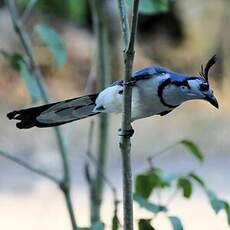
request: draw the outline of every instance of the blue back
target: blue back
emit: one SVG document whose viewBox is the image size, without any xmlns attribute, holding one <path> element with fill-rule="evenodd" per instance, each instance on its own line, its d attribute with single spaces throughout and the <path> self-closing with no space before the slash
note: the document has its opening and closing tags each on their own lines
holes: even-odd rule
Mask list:
<svg viewBox="0 0 230 230">
<path fill-rule="evenodd" d="M 133 73 L 132 79 L 137 81 L 140 80 L 150 78 L 154 75 L 166 74 L 170 74 L 170 77 L 172 81 L 183 81 L 189 78 L 198 78 L 203 79 L 200 77 L 198 77 L 190 75 L 178 73 L 172 71 L 166 68 L 159 66 L 151 66 L 139 70 Z M 123 80 L 119 80 L 115 82 L 111 85 L 118 85 L 123 86 Z"/>
<path fill-rule="evenodd" d="M 151 67 L 147 67 L 139 70 L 135 72 L 134 71 L 133 78 L 139 80 L 137 79 L 141 78 L 152 75 L 166 73 L 171 72 L 167 69 L 159 66 L 149 66 Z"/>
<path fill-rule="evenodd" d="M 150 66 L 152 67 L 147 67 L 137 71 L 133 73 L 133 79 L 138 80 L 146 78 L 146 76 L 149 76 L 159 74 L 170 74 L 170 78 L 173 80 L 178 81 L 182 81 L 188 78 L 189 78 L 193 77 L 190 75 L 178 73 L 172 71 L 166 68 L 165 68 L 158 66 Z"/>
</svg>

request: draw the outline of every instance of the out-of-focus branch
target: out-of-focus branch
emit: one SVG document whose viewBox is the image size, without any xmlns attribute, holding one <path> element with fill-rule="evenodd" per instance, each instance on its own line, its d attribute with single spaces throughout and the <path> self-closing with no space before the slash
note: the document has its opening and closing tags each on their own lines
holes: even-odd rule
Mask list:
<svg viewBox="0 0 230 230">
<path fill-rule="evenodd" d="M 92 62 L 90 69 L 90 71 L 88 75 L 84 91 L 85 94 L 89 94 L 96 93 L 97 78 L 96 73 L 96 63 L 94 63 Z"/>
<path fill-rule="evenodd" d="M 89 159 L 93 164 L 96 168 L 97 164 L 97 161 L 95 157 L 93 156 L 92 151 L 93 136 L 94 128 L 94 120 L 92 120 L 90 124 L 89 134 L 88 137 L 88 141 L 86 154 Z M 117 192 L 116 188 L 110 180 L 104 173 L 104 172 L 100 170 L 100 175 L 103 179 L 104 181 L 111 190 L 113 194 L 114 201 L 119 202 L 118 199 Z M 87 170 L 88 172 L 86 173 L 88 178 L 89 183 L 90 182 L 92 178 L 91 177 L 89 174 L 88 167 L 87 165 Z"/>
<path fill-rule="evenodd" d="M 180 188 L 176 188 L 174 192 L 169 196 L 164 205 L 166 207 L 168 207 L 173 201 L 176 197 L 177 193 L 178 195 L 179 189 Z"/>
<path fill-rule="evenodd" d="M 135 50 L 134 52 L 134 50 L 136 35 L 138 19 L 138 12 L 139 4 L 139 0 L 134 0 L 133 7 L 132 20 L 130 37 L 129 42 L 128 48 L 127 52 L 133 53 L 133 57 L 134 55 Z"/>
<path fill-rule="evenodd" d="M 131 156 L 131 143 L 130 139 L 131 135 L 129 134 L 132 129 L 131 124 L 131 116 L 132 90 L 131 86 L 127 83 L 131 81 L 134 56 L 134 47 L 136 34 L 136 30 L 138 17 L 138 12 L 139 0 L 134 0 L 133 2 L 132 21 L 131 34 L 129 34 L 128 17 L 126 9 L 124 0 L 118 0 L 119 4 L 121 23 L 122 24 L 123 38 L 125 45 L 124 57 L 125 71 L 124 81 L 123 104 L 122 127 L 121 133 L 120 146 L 122 155 L 123 171 L 123 198 L 124 202 L 123 206 L 124 210 L 124 230 L 133 230 L 133 214 L 132 181 Z"/>
<path fill-rule="evenodd" d="M 22 21 L 20 19 L 16 10 L 15 4 L 13 0 L 5 0 L 5 3 L 8 8 L 15 31 L 18 36 L 27 55 L 31 70 L 42 94 L 43 99 L 45 103 L 49 103 L 50 102 L 46 87 L 43 81 L 43 78 L 41 72 L 38 67 L 37 63 L 33 54 L 33 48 L 31 40 L 29 36 L 26 32 L 23 27 Z"/>
<path fill-rule="evenodd" d="M 172 149 L 173 148 L 179 144 L 178 142 L 175 143 L 167 147 L 162 150 L 159 150 L 161 151 L 155 153 L 147 158 L 147 160 L 150 166 L 153 166 L 153 160 L 157 158 L 159 156 L 168 152 L 168 150 Z"/>
<path fill-rule="evenodd" d="M 106 0 L 91 0 L 90 3 L 93 16 L 93 21 L 94 31 L 96 36 L 97 46 L 96 57 L 97 75 L 99 79 L 99 89 L 101 90 L 105 88 L 110 82 L 110 78 L 108 56 L 108 34 L 106 16 Z M 96 168 L 96 175 L 93 177 L 91 187 L 91 222 L 94 223 L 100 220 L 100 216 L 101 202 L 103 193 L 104 181 L 101 175 L 102 174 L 104 175 L 106 163 L 107 155 L 108 139 L 108 114 L 102 113 L 99 117 L 99 122 L 98 145 L 97 157 Z"/>
<path fill-rule="evenodd" d="M 23 22 L 24 24 L 30 15 L 34 7 L 38 0 L 30 0 L 25 9 L 21 17 L 22 24 Z"/>
<path fill-rule="evenodd" d="M 127 11 L 126 7 L 125 2 L 124 0 L 118 0 L 119 10 L 121 22 L 122 31 L 124 44 L 125 47 L 128 47 L 129 39 L 129 22 L 128 18 Z"/>
<path fill-rule="evenodd" d="M 50 180 L 56 184 L 59 185 L 60 183 L 59 179 L 58 179 L 54 176 L 46 172 L 41 169 L 39 169 L 26 162 L 19 158 L 11 154 L 0 150 L 0 155 L 13 162 L 14 162 L 19 165 L 33 172 Z"/>
<path fill-rule="evenodd" d="M 5 3 L 9 11 L 15 31 L 19 38 L 25 51 L 28 58 L 31 70 L 41 93 L 44 103 L 49 103 L 50 99 L 45 85 L 43 81 L 43 77 L 41 72 L 38 67 L 37 62 L 33 53 L 33 48 L 31 40 L 29 36 L 25 30 L 23 24 L 18 15 L 15 4 L 14 0 L 5 0 Z M 64 144 L 64 140 L 61 132 L 59 128 L 55 128 L 55 133 L 59 149 L 60 156 L 62 160 L 63 172 L 63 178 L 60 184 L 60 187 L 63 193 L 65 198 L 73 229 L 77 229 L 76 218 L 75 220 L 74 210 L 71 199 L 70 190 L 70 178 L 69 165 L 67 157 L 67 151 Z"/>
<path fill-rule="evenodd" d="M 110 61 L 111 77 L 112 81 L 115 81 L 119 79 L 122 74 L 122 68 L 121 68 L 123 63 L 121 50 L 123 42 L 121 39 L 119 15 L 119 13 L 117 5 L 117 1 L 107 1 L 107 7 L 106 11 L 108 16 L 110 16 L 107 18 L 108 30 L 109 50 Z"/>
</svg>

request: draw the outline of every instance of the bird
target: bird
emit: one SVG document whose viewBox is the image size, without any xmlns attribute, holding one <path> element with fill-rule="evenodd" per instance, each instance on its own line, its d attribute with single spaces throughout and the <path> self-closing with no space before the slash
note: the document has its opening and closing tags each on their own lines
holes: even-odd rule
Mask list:
<svg viewBox="0 0 230 230">
<path fill-rule="evenodd" d="M 8 113 L 7 116 L 10 120 L 17 120 L 16 126 L 20 129 L 28 129 L 34 127 L 43 128 L 57 126 L 89 117 L 102 113 L 122 113 L 123 107 L 123 93 L 124 85 L 128 84 L 132 87 L 131 110 L 131 122 L 144 118 L 156 115 L 164 116 L 169 113 L 182 104 L 187 101 L 198 99 L 206 101 L 218 109 L 219 107 L 217 100 L 210 85 L 209 78 L 209 69 L 216 63 L 217 59 L 216 54 L 206 63 L 205 68 L 201 64 L 201 71 L 199 74 L 195 75 L 184 74 L 175 72 L 160 66 L 152 66 L 141 69 L 134 72 L 130 81 L 126 82 L 119 80 L 115 82 L 105 89 L 98 93 L 79 97 L 44 105 L 13 111 Z"/>
</svg>

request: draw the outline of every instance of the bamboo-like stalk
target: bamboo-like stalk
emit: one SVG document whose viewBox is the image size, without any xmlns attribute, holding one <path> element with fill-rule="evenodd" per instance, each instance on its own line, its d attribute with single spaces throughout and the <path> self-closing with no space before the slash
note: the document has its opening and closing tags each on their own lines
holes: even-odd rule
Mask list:
<svg viewBox="0 0 230 230">
<path fill-rule="evenodd" d="M 49 103 L 50 99 L 45 85 L 43 81 L 43 77 L 41 72 L 37 64 L 33 51 L 31 39 L 23 27 L 23 23 L 19 17 L 16 8 L 14 0 L 5 0 L 5 3 L 9 11 L 14 28 L 14 29 L 20 40 L 27 56 L 29 60 L 30 67 L 40 91 L 42 96 L 42 98 L 45 103 Z M 59 150 L 60 156 L 62 160 L 63 172 L 63 178 L 60 183 L 60 188 L 64 195 L 66 201 L 67 207 L 71 221 L 72 227 L 73 230 L 77 229 L 76 219 L 75 218 L 73 205 L 71 200 L 70 187 L 70 172 L 69 165 L 67 157 L 67 152 L 61 132 L 59 128 L 55 128 L 55 133 Z"/>
<path fill-rule="evenodd" d="M 120 149 L 122 154 L 123 172 L 123 195 L 124 223 L 124 230 L 133 230 L 133 209 L 132 186 L 132 179 L 131 156 L 131 140 L 130 142 L 132 126 L 131 128 L 131 110 L 132 90 L 131 85 L 126 83 L 131 82 L 133 63 L 135 53 L 134 48 L 136 34 L 136 30 L 138 18 L 138 12 L 139 0 L 134 0 L 133 4 L 131 32 L 129 33 L 128 17 L 126 9 L 124 0 L 118 0 L 119 4 L 120 14 L 123 36 L 124 44 L 125 44 L 124 57 L 125 71 L 124 82 L 123 105 L 122 126 L 120 142 Z"/>
<path fill-rule="evenodd" d="M 110 82 L 109 66 L 108 57 L 108 34 L 106 18 L 106 13 L 105 15 L 106 7 L 106 0 L 90 0 L 91 8 L 93 15 L 93 19 L 94 31 L 96 36 L 97 46 L 96 64 L 97 68 L 97 75 L 99 78 L 99 86 L 100 90 L 104 89 Z M 94 223 L 100 220 L 100 213 L 102 196 L 103 194 L 104 180 L 101 174 L 105 174 L 106 160 L 107 156 L 108 138 L 108 115 L 103 113 L 99 115 L 98 147 L 97 154 L 96 171 L 96 175 L 92 178 L 90 187 L 91 199 L 91 223 Z"/>
</svg>

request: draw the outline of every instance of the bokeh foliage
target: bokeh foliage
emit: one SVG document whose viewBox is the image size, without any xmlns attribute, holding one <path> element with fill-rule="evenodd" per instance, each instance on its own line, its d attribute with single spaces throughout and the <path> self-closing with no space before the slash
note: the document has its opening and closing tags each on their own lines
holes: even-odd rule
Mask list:
<svg viewBox="0 0 230 230">
<path fill-rule="evenodd" d="M 38 0 L 36 4 L 36 9 L 42 11 L 43 13 L 47 13 L 66 19 L 75 20 L 81 23 L 81 22 L 84 23 L 89 15 L 89 4 L 87 0 L 58 0 L 60 1 L 54 0 L 48 0 L 50 1 L 44 0 Z M 18 6 L 22 9 L 23 8 L 28 4 L 28 0 L 17 0 L 17 2 Z"/>
<path fill-rule="evenodd" d="M 172 226 L 172 230 L 183 230 L 184 228 L 182 222 L 179 217 L 175 216 L 171 216 L 172 211 L 169 206 L 179 192 L 184 198 L 188 199 L 192 198 L 193 191 L 193 187 L 196 183 L 202 190 L 206 196 L 213 210 L 217 215 L 220 211 L 224 211 L 226 214 L 228 223 L 230 226 L 230 207 L 228 202 L 218 197 L 213 190 L 210 189 L 206 184 L 203 178 L 197 175 L 193 171 L 180 174 L 176 175 L 172 174 L 165 174 L 165 172 L 159 168 L 155 167 L 153 163 L 154 155 L 151 159 L 149 168 L 142 173 L 136 176 L 135 183 L 135 188 L 134 201 L 142 208 L 152 213 L 152 219 L 139 219 L 139 229 L 145 229 L 141 227 L 145 225 L 147 229 L 154 229 L 151 225 L 151 223 L 159 212 L 164 212 Z M 204 162 L 204 155 L 198 146 L 190 140 L 184 139 L 171 146 L 173 147 L 179 144 L 185 146 L 189 153 L 197 160 L 202 163 Z M 161 194 L 167 190 L 172 190 L 173 195 L 166 199 L 166 202 L 162 201 L 163 200 L 157 201 L 153 200 L 153 194 L 157 195 Z M 164 154 L 164 151 L 160 152 Z"/>
</svg>

